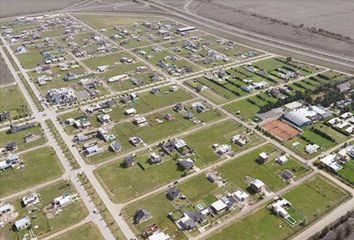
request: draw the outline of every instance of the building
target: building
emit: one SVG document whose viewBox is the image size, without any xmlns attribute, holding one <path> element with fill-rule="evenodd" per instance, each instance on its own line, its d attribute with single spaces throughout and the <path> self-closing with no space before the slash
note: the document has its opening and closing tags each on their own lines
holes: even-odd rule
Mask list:
<svg viewBox="0 0 354 240">
<path fill-rule="evenodd" d="M 31 206 L 36 204 L 39 203 L 40 199 L 39 201 L 39 196 L 38 194 L 33 192 L 34 193 L 31 193 L 22 198 L 22 202 L 25 207 Z"/>
<path fill-rule="evenodd" d="M 292 112 L 285 113 L 283 116 L 284 119 L 289 122 L 295 125 L 296 126 L 301 128 L 306 126 L 310 124 L 311 124 L 311 120 L 305 116 L 297 113 L 296 111 L 290 111 Z"/>
<path fill-rule="evenodd" d="M 260 180 L 258 179 L 256 179 L 251 182 L 250 183 L 250 188 L 255 192 L 263 192 L 261 191 L 265 190 L 265 184 Z"/>
<path fill-rule="evenodd" d="M 74 90 L 70 88 L 60 88 L 58 89 L 53 89 L 49 90 L 46 96 L 47 101 L 52 104 L 54 105 L 71 104 L 76 103 L 77 99 L 76 95 Z"/>
<path fill-rule="evenodd" d="M 154 232 L 153 234 L 148 237 L 148 240 L 170 240 L 170 236 L 163 232 L 159 231 L 158 232 Z"/>
<path fill-rule="evenodd" d="M 147 119 L 143 116 L 139 116 L 135 117 L 133 121 L 136 125 L 140 126 L 144 126 L 148 125 L 148 123 Z"/>
<path fill-rule="evenodd" d="M 317 152 L 320 147 L 319 145 L 315 144 L 308 144 L 307 146 L 306 144 L 305 151 L 305 152 L 309 154 L 313 154 Z"/>
<path fill-rule="evenodd" d="M 14 151 L 18 149 L 17 143 L 15 142 L 9 142 L 11 143 L 7 143 L 5 146 L 6 151 Z"/>
<path fill-rule="evenodd" d="M 140 209 L 135 213 L 134 218 L 134 222 L 135 224 L 139 224 L 145 221 L 146 221 L 152 217 L 151 213 L 148 210 L 144 209 Z"/>
<path fill-rule="evenodd" d="M 227 144 L 224 144 L 220 145 L 215 148 L 215 152 L 220 155 L 224 155 L 229 154 L 232 150 L 231 146 Z"/>
<path fill-rule="evenodd" d="M 288 156 L 289 155 L 285 154 L 283 155 L 282 155 L 278 157 L 277 157 L 275 161 L 279 164 L 281 165 L 286 163 L 288 160 Z"/>
<path fill-rule="evenodd" d="M 327 169 L 332 172 L 337 172 L 343 168 L 341 164 L 339 164 L 338 159 L 339 155 L 335 154 L 329 154 L 321 159 L 320 161 L 324 166 Z"/>
<path fill-rule="evenodd" d="M 270 205 L 270 207 L 273 213 L 277 215 L 282 217 L 283 218 L 288 218 L 290 216 L 287 210 L 285 209 L 291 207 L 291 203 L 289 202 L 285 199 L 280 199 Z"/>
<path fill-rule="evenodd" d="M 19 125 L 11 124 L 10 127 L 10 132 L 12 133 L 16 133 L 20 131 L 25 130 L 36 127 L 35 123 L 24 123 L 26 124 Z"/>
<path fill-rule="evenodd" d="M 175 200 L 176 198 L 180 197 L 181 193 L 181 191 L 175 187 L 171 187 L 173 188 L 169 188 L 166 194 L 166 197 L 171 201 Z"/>
<path fill-rule="evenodd" d="M 125 157 L 123 163 L 124 167 L 126 168 L 134 166 L 135 164 L 134 156 L 133 155 L 129 155 Z"/>
<path fill-rule="evenodd" d="M 220 213 L 227 209 L 227 205 L 220 199 L 215 202 L 210 205 L 211 208 L 215 213 Z"/>
<path fill-rule="evenodd" d="M 136 109 L 132 108 L 128 108 L 130 109 L 126 109 L 125 112 L 126 115 L 133 115 L 137 113 Z"/>
<path fill-rule="evenodd" d="M 23 219 L 18 220 L 15 222 L 15 226 L 17 230 L 22 230 L 27 228 L 30 227 L 31 223 L 30 220 L 30 218 L 26 216 L 27 217 L 21 218 Z"/>
<path fill-rule="evenodd" d="M 183 159 L 178 161 L 178 165 L 184 170 L 189 170 L 193 168 L 194 166 L 194 164 L 193 159 L 192 161 L 189 157 L 188 159 Z"/>
<path fill-rule="evenodd" d="M 9 204 L 8 203 L 4 204 L 4 205 L 0 207 L 0 216 L 1 216 L 12 211 L 12 206 Z"/>
<path fill-rule="evenodd" d="M 281 174 L 281 176 L 284 180 L 289 181 L 293 179 L 294 175 L 292 171 L 287 169 L 285 169 Z"/>
<path fill-rule="evenodd" d="M 99 121 L 103 124 L 105 124 L 111 122 L 111 118 L 109 114 L 99 114 L 97 117 Z"/>
<path fill-rule="evenodd" d="M 182 33 L 185 34 L 190 32 L 196 30 L 196 28 L 192 26 L 185 26 L 187 27 L 182 27 L 177 29 L 177 33 L 182 34 Z"/>
<path fill-rule="evenodd" d="M 55 209 L 62 208 L 63 208 L 73 203 L 73 195 L 71 194 L 65 194 L 61 196 L 54 199 L 53 202 L 53 206 Z"/>
<path fill-rule="evenodd" d="M 247 144 L 248 140 L 246 136 L 236 135 L 234 136 L 233 136 L 231 140 L 232 142 L 232 143 L 236 144 L 241 147 Z"/>
<path fill-rule="evenodd" d="M 122 149 L 122 145 L 117 141 L 115 141 L 110 144 L 110 149 L 114 152 L 120 152 Z"/>
<path fill-rule="evenodd" d="M 133 137 L 129 138 L 129 142 L 135 146 L 137 146 L 141 144 L 142 143 L 142 139 L 138 137 L 134 136 L 136 137 Z"/>
<path fill-rule="evenodd" d="M 259 154 L 257 158 L 257 162 L 261 164 L 265 163 L 269 160 L 269 156 L 268 153 L 264 152 L 263 152 Z"/>
<path fill-rule="evenodd" d="M 162 163 L 162 159 L 161 156 L 153 152 L 150 157 L 150 163 L 153 164 L 158 164 Z"/>
<path fill-rule="evenodd" d="M 20 161 L 20 159 L 18 155 L 9 155 L 7 158 L 7 159 L 0 161 L 0 171 L 4 170 L 11 167 L 16 164 Z"/>
<path fill-rule="evenodd" d="M 0 122 L 4 121 L 10 118 L 10 113 L 6 111 L 2 111 L 4 112 L 0 112 Z"/>
<path fill-rule="evenodd" d="M 98 145 L 96 142 L 90 142 L 92 143 L 88 143 L 83 146 L 84 151 L 86 155 L 93 155 L 101 152 L 102 150 Z"/>
<path fill-rule="evenodd" d="M 236 199 L 237 201 L 242 202 L 246 201 L 249 197 L 249 194 L 241 190 L 236 190 L 233 194 L 233 195 Z"/>
<path fill-rule="evenodd" d="M 108 79 L 108 82 L 111 83 L 119 81 L 119 82 L 125 80 L 129 78 L 130 77 L 126 74 L 121 74 L 123 75 L 117 75 L 112 77 Z"/>
</svg>

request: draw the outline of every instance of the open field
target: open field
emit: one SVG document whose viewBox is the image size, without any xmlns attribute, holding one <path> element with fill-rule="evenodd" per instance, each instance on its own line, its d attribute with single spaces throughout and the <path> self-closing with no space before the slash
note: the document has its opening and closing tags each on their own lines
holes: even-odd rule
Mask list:
<svg viewBox="0 0 354 240">
<path fill-rule="evenodd" d="M 348 197 L 347 193 L 344 192 L 333 185 L 323 178 L 318 176 L 303 184 L 287 193 L 282 196 L 292 204 L 294 209 L 302 215 L 304 219 L 303 225 L 299 224 L 294 227 L 290 227 L 282 218 L 271 213 L 266 207 L 251 214 L 209 237 L 208 239 L 223 239 L 227 240 L 246 239 L 269 239 L 275 240 L 286 239 L 299 230 L 324 214 Z"/>
<path fill-rule="evenodd" d="M 29 115 L 30 114 L 30 110 L 22 94 L 17 86 L 7 86 L 9 87 L 4 87 L 0 88 L 0 107 L 1 111 L 8 111 L 10 114 L 10 119 L 16 119 L 24 117 Z"/>
<path fill-rule="evenodd" d="M 32 186 L 55 178 L 61 175 L 62 171 L 62 166 L 61 166 L 53 149 L 48 147 L 44 147 L 39 149 L 27 152 L 27 153 L 20 155 L 20 158 L 24 163 L 23 167 L 15 168 L 8 169 L 1 173 L 0 184 L 2 187 L 0 189 L 0 195 L 4 196 L 15 192 Z"/>
<path fill-rule="evenodd" d="M 103 238 L 99 231 L 94 223 L 90 222 L 85 224 L 67 232 L 57 237 L 53 238 L 53 240 L 74 240 L 72 239 L 79 240 L 103 240 Z"/>
<path fill-rule="evenodd" d="M 53 216 L 48 210 L 52 203 L 53 199 L 67 193 L 75 194 L 75 189 L 71 183 L 67 181 L 60 181 L 41 189 L 37 192 L 40 196 L 40 202 L 34 206 L 24 207 L 22 202 L 22 198 L 16 198 L 10 202 L 15 208 L 15 210 L 18 214 L 16 220 L 20 219 L 28 215 L 31 219 L 32 226 L 38 226 L 36 227 L 32 227 L 32 230 L 36 236 L 42 238 L 58 231 L 62 230 L 71 225 L 81 221 L 89 213 L 81 201 L 80 199 L 63 208 L 57 215 Z M 3 234 L 5 240 L 19 240 L 23 239 L 24 235 L 29 234 L 28 230 L 15 231 L 12 224 L 8 224 L 0 230 L 0 234 Z M 88 236 L 95 233 L 95 229 L 93 227 L 92 230 L 88 230 Z M 75 236 L 75 233 L 71 233 L 71 236 Z"/>
<path fill-rule="evenodd" d="M 0 88 L 3 85 L 9 84 L 13 82 L 15 82 L 14 81 L 13 77 L 8 68 L 2 56 L 0 56 Z"/>
</svg>

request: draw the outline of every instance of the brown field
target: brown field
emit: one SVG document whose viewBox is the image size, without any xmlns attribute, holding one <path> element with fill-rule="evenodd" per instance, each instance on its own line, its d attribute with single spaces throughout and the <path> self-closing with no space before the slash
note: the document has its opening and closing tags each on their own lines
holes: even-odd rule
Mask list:
<svg viewBox="0 0 354 240">
<path fill-rule="evenodd" d="M 267 123 L 261 126 L 266 131 L 270 133 L 281 140 L 281 141 L 285 141 L 293 138 L 301 133 L 298 129 L 287 123 L 283 121 L 279 120 L 274 120 L 272 121 Z"/>
</svg>

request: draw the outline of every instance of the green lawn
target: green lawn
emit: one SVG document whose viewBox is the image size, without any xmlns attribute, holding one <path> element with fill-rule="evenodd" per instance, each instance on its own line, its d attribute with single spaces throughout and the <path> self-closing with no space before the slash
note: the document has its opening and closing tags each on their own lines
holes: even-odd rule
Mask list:
<svg viewBox="0 0 354 240">
<path fill-rule="evenodd" d="M 90 222 L 75 228 L 57 237 L 53 238 L 53 240 L 102 240 L 104 239 L 99 230 L 94 223 Z"/>
<path fill-rule="evenodd" d="M 8 143 L 12 142 L 16 142 L 18 147 L 18 151 L 21 151 L 29 149 L 43 144 L 47 141 L 46 140 L 45 136 L 41 128 L 41 126 L 37 126 L 37 127 L 25 130 L 15 133 L 12 134 L 6 131 L 0 131 L 0 146 L 2 147 Z M 31 142 L 25 143 L 23 138 L 29 134 L 32 134 L 39 138 Z"/>
<path fill-rule="evenodd" d="M 260 210 L 251 214 L 209 237 L 208 239 L 214 240 L 218 239 L 229 240 L 253 240 L 257 239 L 268 240 L 275 240 L 286 239 L 302 228 L 299 224 L 292 228 L 281 218 L 274 215 L 265 207 Z M 284 198 L 291 202 L 294 208 L 304 216 L 308 220 L 304 223 L 307 224 L 324 214 L 346 198 L 348 195 L 338 188 L 320 177 L 315 177 L 308 182 L 297 187 L 284 195 Z"/>
<path fill-rule="evenodd" d="M 103 184 L 106 190 L 110 195 L 112 200 L 116 202 L 123 202 L 147 192 L 161 185 L 166 184 L 182 176 L 183 172 L 178 169 L 175 161 L 170 156 L 166 155 L 163 158 L 163 163 L 159 165 L 150 165 L 148 162 L 151 152 L 142 152 L 137 154 L 136 163 L 133 167 L 127 168 L 123 168 L 120 161 L 105 166 L 97 170 L 96 169 L 96 174 Z M 158 148 L 153 151 L 157 153 Z M 138 165 L 139 163 L 143 168 Z"/>
<path fill-rule="evenodd" d="M 10 202 L 15 208 L 15 211 L 18 213 L 17 220 L 28 215 L 31 218 L 32 230 L 37 237 L 44 237 L 61 230 L 69 226 L 82 220 L 89 213 L 82 202 L 83 201 L 77 201 L 67 206 L 56 216 L 48 216 L 43 210 L 52 203 L 53 199 L 62 195 L 65 193 L 75 193 L 75 189 L 71 182 L 65 181 L 60 181 L 41 189 L 37 192 L 40 196 L 40 202 L 34 206 L 28 207 L 27 208 L 23 207 L 21 201 L 23 196 Z M 16 239 L 21 240 L 25 234 L 28 234 L 28 230 L 14 231 L 12 228 L 12 224 L 7 224 L 4 228 L 0 230 L 0 234 L 3 233 L 6 240 L 14 240 Z M 33 226 L 38 226 L 37 228 Z"/>
<path fill-rule="evenodd" d="M 343 179 L 347 181 L 353 186 L 354 184 L 354 159 L 351 159 L 349 162 L 344 165 L 343 169 L 342 169 L 339 171 L 338 172 L 339 176 L 343 178 Z"/>
<path fill-rule="evenodd" d="M 17 86 L 8 86 L 10 87 L 6 87 L 0 88 L 0 111 L 6 111 L 10 112 L 10 117 L 11 119 L 15 119 L 27 116 L 30 114 L 30 110 L 22 94 Z"/>
<path fill-rule="evenodd" d="M 48 147 L 44 147 L 39 149 L 28 152 L 24 154 L 20 155 L 20 157 L 24 162 L 24 167 L 19 169 L 14 168 L 8 169 L 1 173 L 0 178 L 0 195 L 5 196 L 10 194 L 24 189 L 37 184 L 59 177 L 63 171 L 58 159 L 53 149 Z"/>
<path fill-rule="evenodd" d="M 214 162 L 221 157 L 215 153 L 212 148 L 212 145 L 216 143 L 220 145 L 223 144 L 230 144 L 234 152 L 239 152 L 256 145 L 262 142 L 262 139 L 255 134 L 252 134 L 247 130 L 245 128 L 231 120 L 228 120 L 221 123 L 208 128 L 204 130 L 193 133 L 185 137 L 184 139 L 187 143 L 197 154 L 197 160 L 196 164 L 200 167 Z M 244 135 L 248 137 L 249 141 L 245 146 L 241 147 L 235 144 L 231 144 L 231 138 L 238 134 Z"/>
</svg>

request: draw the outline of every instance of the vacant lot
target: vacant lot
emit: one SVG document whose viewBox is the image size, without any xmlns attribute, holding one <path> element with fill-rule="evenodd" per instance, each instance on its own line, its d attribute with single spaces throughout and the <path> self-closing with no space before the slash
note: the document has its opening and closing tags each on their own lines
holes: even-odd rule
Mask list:
<svg viewBox="0 0 354 240">
<path fill-rule="evenodd" d="M 94 223 L 90 222 L 85 224 L 67 232 L 55 238 L 52 239 L 55 240 L 74 240 L 72 239 L 79 240 L 103 240 L 103 238 L 99 231 Z"/>
<path fill-rule="evenodd" d="M 42 148 L 28 152 L 19 156 L 24 163 L 24 167 L 17 167 L 8 169 L 1 173 L 0 184 L 1 186 L 0 191 L 0 195 L 4 196 L 9 194 L 49 180 L 54 178 L 59 177 L 62 172 L 62 167 L 59 162 L 57 157 L 53 149 L 48 147 L 44 147 Z"/>
<path fill-rule="evenodd" d="M 10 86 L 6 87 L 0 88 L 0 107 L 1 111 L 6 111 L 10 112 L 10 117 L 11 119 L 15 119 L 27 116 L 30 112 L 25 100 L 22 95 L 18 87 L 16 86 Z"/>
<path fill-rule="evenodd" d="M 1 54 L 0 56 L 0 86 L 3 85 L 8 84 L 14 82 L 13 76 L 12 75 L 5 62 Z"/>
</svg>

